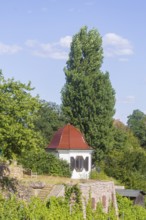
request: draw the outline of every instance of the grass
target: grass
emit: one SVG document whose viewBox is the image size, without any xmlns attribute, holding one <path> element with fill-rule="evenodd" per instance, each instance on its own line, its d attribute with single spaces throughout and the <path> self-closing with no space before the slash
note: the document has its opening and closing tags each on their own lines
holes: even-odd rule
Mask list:
<svg viewBox="0 0 146 220">
<path fill-rule="evenodd" d="M 27 184 L 27 183 L 29 184 L 31 182 L 45 182 L 47 184 L 53 184 L 51 185 L 60 184 L 75 184 L 87 181 L 88 180 L 77 180 L 64 177 L 54 176 L 41 175 L 37 175 L 37 177 L 32 177 L 28 175 L 24 175 L 22 179 L 20 180 L 23 182 Z"/>
<path fill-rule="evenodd" d="M 41 175 L 37 175 L 37 177 L 32 177 L 29 175 L 24 175 L 22 179 L 20 180 L 26 185 L 31 183 L 32 182 L 44 182 L 45 184 L 49 184 L 53 185 L 58 184 L 72 184 L 85 183 L 99 181 L 113 181 L 116 185 L 120 185 L 119 184 L 116 180 L 111 177 L 107 176 L 104 172 L 97 173 L 99 172 L 94 171 L 90 173 L 92 174 L 91 175 L 90 179 L 74 179 L 63 177 L 55 176 Z"/>
</svg>

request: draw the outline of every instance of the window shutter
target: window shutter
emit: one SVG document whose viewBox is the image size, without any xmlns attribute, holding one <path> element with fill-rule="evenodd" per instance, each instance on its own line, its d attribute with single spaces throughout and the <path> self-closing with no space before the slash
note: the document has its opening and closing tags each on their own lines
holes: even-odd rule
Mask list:
<svg viewBox="0 0 146 220">
<path fill-rule="evenodd" d="M 89 167 L 89 157 L 86 157 L 84 161 L 84 167 L 87 172 L 89 170 L 88 165 Z"/>
<path fill-rule="evenodd" d="M 70 160 L 70 166 L 72 172 L 75 168 L 75 161 L 74 157 L 71 157 Z"/>
<path fill-rule="evenodd" d="M 77 156 L 76 159 L 75 164 L 76 162 L 76 167 L 75 167 L 77 172 L 82 172 L 82 171 L 84 167 L 84 160 L 82 156 Z"/>
</svg>

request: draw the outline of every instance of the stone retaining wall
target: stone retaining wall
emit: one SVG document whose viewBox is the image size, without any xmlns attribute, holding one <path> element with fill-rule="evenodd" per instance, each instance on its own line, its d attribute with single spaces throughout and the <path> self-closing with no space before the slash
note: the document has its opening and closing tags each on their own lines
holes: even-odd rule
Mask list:
<svg viewBox="0 0 146 220">
<path fill-rule="evenodd" d="M 111 203 L 112 203 L 115 209 L 116 214 L 118 217 L 118 210 L 116 198 L 115 186 L 113 182 L 96 181 L 96 182 L 87 183 L 79 184 L 80 189 L 82 193 L 82 197 L 85 198 L 85 201 L 82 202 L 85 203 L 89 200 L 89 196 L 91 196 L 92 204 L 92 208 L 95 209 L 98 202 L 101 202 L 103 206 L 105 212 L 108 212 L 108 209 Z"/>
</svg>

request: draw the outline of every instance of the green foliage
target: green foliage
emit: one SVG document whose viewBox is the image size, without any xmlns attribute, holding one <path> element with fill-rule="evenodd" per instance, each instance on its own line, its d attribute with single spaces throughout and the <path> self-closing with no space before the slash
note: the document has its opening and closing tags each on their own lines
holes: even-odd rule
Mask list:
<svg viewBox="0 0 146 220">
<path fill-rule="evenodd" d="M 30 202 L 28 203 L 25 202 L 17 199 L 16 198 L 15 196 L 11 196 L 11 197 L 7 199 L 3 199 L 3 197 L 0 197 L 0 219 L 3 220 L 25 220 L 23 219 L 32 220 L 66 220 L 83 220 L 83 212 L 76 206 L 74 206 L 74 208 L 71 213 L 70 211 L 70 207 L 68 203 L 62 198 L 58 198 L 54 197 L 50 198 L 48 202 L 44 202 L 37 198 L 32 198 Z"/>
<path fill-rule="evenodd" d="M 79 128 L 84 134 L 86 139 L 90 146 L 95 147 L 95 159 L 100 160 L 106 151 L 107 152 L 113 145 L 113 127 L 112 118 L 114 114 L 115 94 L 110 82 L 109 75 L 106 71 L 106 73 L 101 72 L 100 68 L 102 63 L 103 55 L 102 44 L 102 40 L 97 30 L 93 29 L 88 32 L 87 27 L 83 27 L 73 38 L 67 64 L 64 70 L 66 78 L 66 83 L 62 91 L 62 108 L 68 122 Z"/>
<path fill-rule="evenodd" d="M 5 176 L 6 177 L 0 178 L 0 188 L 3 190 L 9 191 L 15 193 L 17 192 L 17 188 L 16 187 L 18 184 L 17 180 L 14 178 L 9 177 Z"/>
<path fill-rule="evenodd" d="M 105 172 L 110 176 L 114 177 L 127 187 L 130 188 L 137 189 L 146 190 L 146 184 L 145 186 L 146 176 L 146 155 L 145 151 L 141 149 L 136 149 L 138 150 L 134 150 L 128 151 L 130 150 L 125 151 L 121 152 L 123 151 L 114 150 L 107 156 L 105 166 Z"/>
<path fill-rule="evenodd" d="M 65 189 L 65 198 L 71 205 L 71 203 L 75 203 L 78 204 L 79 208 L 82 209 L 81 194 L 81 192 L 78 186 L 79 185 L 67 186 L 66 184 Z"/>
<path fill-rule="evenodd" d="M 96 209 L 94 215 L 95 219 L 105 220 L 108 219 L 110 213 L 106 214 L 103 210 L 103 207 L 101 203 L 97 203 Z"/>
<path fill-rule="evenodd" d="M 44 146 L 48 144 L 51 139 L 53 134 L 58 130 L 58 128 L 62 127 L 64 125 L 64 121 L 63 116 L 61 111 L 60 106 L 59 106 L 54 103 L 47 102 L 43 100 L 44 101 L 40 101 L 41 106 L 37 113 L 37 116 L 34 123 L 35 125 L 35 130 L 39 132 L 40 132 L 43 137 L 45 143 Z"/>
<path fill-rule="evenodd" d="M 38 198 L 33 198 L 28 202 L 27 203 L 21 200 L 17 200 L 15 196 L 10 196 L 9 198 L 5 199 L 0 195 L 0 219 L 3 220 L 25 220 L 23 219 L 32 220 L 84 220 L 83 210 L 79 208 L 81 207 L 75 202 L 71 208 L 71 204 L 65 199 L 61 197 L 57 198 L 56 197 L 52 197 L 46 202 L 42 201 Z M 109 213 L 104 213 L 101 204 L 97 204 L 97 209 L 95 210 L 94 211 L 91 207 L 91 201 L 88 201 L 86 209 L 86 219 L 89 220 L 107 220 L 109 216 L 111 220 L 116 220 L 114 212 L 110 209 Z"/>
<path fill-rule="evenodd" d="M 104 170 L 108 176 L 114 177 L 115 178 L 120 182 L 126 186 L 128 188 L 146 190 L 146 184 L 145 186 L 146 176 L 146 151 L 141 148 L 137 137 L 135 137 L 129 127 L 125 126 L 124 124 L 117 120 L 115 120 L 114 123 L 114 149 L 108 153 L 108 154 L 105 159 L 105 163 Z"/>
<path fill-rule="evenodd" d="M 119 184 L 117 180 L 111 177 L 107 176 L 107 175 L 103 170 L 99 172 L 95 171 L 97 170 L 92 170 L 90 173 L 90 179 L 98 180 L 102 180 L 103 181 L 104 180 L 109 181 L 113 181 L 117 184 Z"/>
<path fill-rule="evenodd" d="M 92 207 L 91 195 L 89 195 L 89 199 L 86 205 L 86 219 L 88 220 L 92 220 L 93 218 L 93 212 L 94 214 Z"/>
<path fill-rule="evenodd" d="M 0 129 L 0 149 L 4 157 L 10 158 L 14 158 L 21 155 L 24 151 L 37 148 L 41 145 L 42 141 L 41 137 L 38 133 L 34 131 L 34 125 L 33 121 L 36 116 L 36 113 L 40 107 L 39 100 L 38 102 L 38 97 L 32 97 L 30 93 L 32 90 L 30 83 L 26 85 L 18 81 L 14 81 L 14 79 L 5 80 L 1 72 L 0 73 Z"/>
<path fill-rule="evenodd" d="M 133 115 L 128 116 L 128 126 L 134 134 L 139 140 L 140 141 L 140 145 L 144 148 L 146 148 L 146 115 L 142 112 L 139 110 L 134 110 L 132 114 Z"/>
<path fill-rule="evenodd" d="M 11 197 L 7 199 L 3 199 L 1 196 L 0 209 L 0 219 L 3 220 L 13 220 L 13 219 L 17 220 L 21 220 L 25 219 L 26 215 L 25 208 L 26 206 L 24 202 L 22 201 L 18 201 L 15 196 L 9 196 Z"/>
<path fill-rule="evenodd" d="M 0 156 L 0 163 L 4 163 L 4 165 L 7 161 L 7 159 L 1 155 Z"/>
<path fill-rule="evenodd" d="M 118 120 L 114 120 L 114 149 L 121 150 L 119 151 L 132 150 L 140 147 L 140 145 L 138 139 L 134 136 L 132 131 L 126 126 L 121 122 Z"/>
<path fill-rule="evenodd" d="M 69 202 L 65 199 L 61 197 L 57 198 L 52 196 L 47 202 L 43 201 L 38 198 L 34 197 L 28 202 L 16 199 L 14 195 L 6 199 L 5 200 L 1 194 L 0 196 L 0 219 L 3 220 L 26 220 L 24 219 L 31 220 L 84 220 L 85 218 L 82 211 L 76 202 L 71 206 Z M 133 206 L 131 201 L 127 198 L 123 198 L 119 195 L 117 195 L 117 199 L 119 211 L 119 219 L 121 220 L 125 219 L 126 220 L 146 220 L 146 209 L 140 206 Z M 107 213 L 104 212 L 101 203 L 97 203 L 95 211 L 92 208 L 91 198 L 90 197 L 86 205 L 86 220 L 106 220 L 108 219 L 113 220 L 117 220 L 115 213 L 115 211 L 111 205 L 109 208 L 109 212 Z"/>
<path fill-rule="evenodd" d="M 18 160 L 20 164 L 22 164 L 24 168 L 30 169 L 34 172 L 36 172 L 39 174 L 45 174 L 59 176 L 63 176 L 70 177 L 71 175 L 69 165 L 66 161 L 58 159 L 57 157 L 50 153 L 44 151 L 44 150 L 41 150 L 37 151 L 31 151 L 28 153 L 26 153 Z"/>
<path fill-rule="evenodd" d="M 50 199 L 47 204 L 48 209 L 51 214 L 52 218 L 53 220 L 53 218 L 57 220 L 57 219 L 59 220 L 59 219 L 63 220 L 64 219 L 68 219 L 70 214 L 69 204 L 62 198 L 57 198 L 54 197 L 50 198 Z"/>
<path fill-rule="evenodd" d="M 114 208 L 111 206 L 110 205 L 109 209 L 108 213 L 105 213 L 104 209 L 103 211 L 103 207 L 101 203 L 99 201 L 96 205 L 96 209 L 94 209 L 96 210 L 92 209 L 92 200 L 90 195 L 89 198 L 89 199 L 86 205 L 86 219 L 89 220 L 97 219 L 98 220 L 106 220 L 108 219 L 113 220 L 117 220 L 117 216 L 116 216 Z"/>
<path fill-rule="evenodd" d="M 46 219 L 51 220 L 51 215 L 49 215 L 48 208 L 46 207 L 46 203 L 41 201 L 39 198 L 36 198 L 35 197 L 31 198 L 31 201 L 27 204 L 26 205 L 25 211 L 26 215 L 26 217 L 25 215 L 26 219 L 32 220 L 39 219 L 45 220 Z"/>
<path fill-rule="evenodd" d="M 145 220 L 146 218 L 146 210 L 145 208 L 141 206 L 135 205 L 132 204 L 132 200 L 131 202 L 128 198 L 123 198 L 122 196 L 118 195 L 117 194 L 117 199 L 119 211 L 119 215 L 121 220 L 125 219 L 126 220 Z"/>
</svg>

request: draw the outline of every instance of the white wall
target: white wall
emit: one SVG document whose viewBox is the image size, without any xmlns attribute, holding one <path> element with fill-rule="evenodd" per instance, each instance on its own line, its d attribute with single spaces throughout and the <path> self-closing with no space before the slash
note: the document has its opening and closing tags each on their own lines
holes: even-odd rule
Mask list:
<svg viewBox="0 0 146 220">
<path fill-rule="evenodd" d="M 87 157 L 89 158 L 88 165 L 88 170 L 87 172 L 84 168 L 81 172 L 77 172 L 75 169 L 72 171 L 72 175 L 71 178 L 74 179 L 87 179 L 89 178 L 89 174 L 91 170 L 91 155 L 93 150 L 58 150 L 59 156 L 59 158 L 65 160 L 69 163 L 70 163 L 70 158 L 72 157 L 76 158 L 76 156 L 81 156 L 85 159 Z"/>
</svg>

